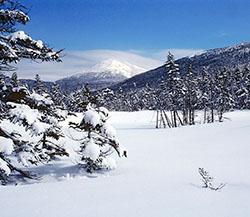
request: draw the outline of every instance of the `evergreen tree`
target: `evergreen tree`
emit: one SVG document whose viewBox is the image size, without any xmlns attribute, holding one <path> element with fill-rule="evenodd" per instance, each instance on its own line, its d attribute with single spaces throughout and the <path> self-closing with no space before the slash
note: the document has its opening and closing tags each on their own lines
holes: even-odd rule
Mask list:
<svg viewBox="0 0 250 217">
<path fill-rule="evenodd" d="M 42 94 L 47 93 L 47 91 L 39 75 L 37 74 L 36 73 L 35 79 L 34 88 L 33 88 L 35 92 L 41 95 L 44 95 Z"/>
<path fill-rule="evenodd" d="M 192 70 L 192 66 L 190 65 L 187 70 L 187 72 L 184 77 L 183 80 L 183 86 L 182 91 L 183 97 L 180 99 L 183 99 L 181 105 L 182 103 L 183 111 L 183 124 L 195 125 L 194 119 L 195 115 L 194 113 L 198 103 L 198 82 L 197 77 L 193 74 Z"/>
<path fill-rule="evenodd" d="M 201 92 L 201 95 L 199 99 L 199 108 L 204 110 L 204 116 L 203 123 L 207 123 L 215 121 L 214 120 L 214 99 L 215 95 L 214 88 L 214 80 L 211 74 L 208 73 L 206 68 L 203 68 L 201 75 L 201 76 L 199 79 L 199 88 Z"/>
<path fill-rule="evenodd" d="M 99 100 L 98 105 L 100 106 L 104 106 L 108 109 L 112 111 L 113 111 L 117 108 L 116 107 L 115 103 L 117 98 L 116 97 L 116 96 L 112 90 L 108 88 L 105 89 L 100 92 L 99 91 L 98 100 Z"/>
<path fill-rule="evenodd" d="M 85 137 L 82 139 L 80 152 L 81 158 L 81 162 L 86 168 L 87 172 L 92 172 L 93 170 L 106 169 L 115 169 L 115 161 L 109 157 L 112 153 L 114 149 L 120 158 L 124 156 L 127 157 L 127 151 L 121 147 L 116 137 L 115 129 L 106 122 L 110 116 L 110 115 L 107 109 L 103 107 L 97 108 L 95 109 L 90 106 L 88 106 L 86 111 L 83 116 L 83 118 L 80 124 L 74 123 L 70 123 L 71 127 L 72 127 L 85 133 Z"/>
<path fill-rule="evenodd" d="M 57 83 L 53 83 L 52 88 L 51 86 L 50 96 L 55 105 L 59 108 L 64 109 L 66 108 L 66 106 L 64 102 L 66 97 L 65 96 L 61 91 L 59 85 Z"/>
<path fill-rule="evenodd" d="M 157 99 L 156 92 L 153 88 L 152 89 L 148 83 L 147 82 L 145 89 L 144 87 L 142 91 L 141 92 L 141 97 L 138 98 L 141 99 L 143 103 L 143 109 L 151 110 L 156 109 L 156 101 Z"/>
<path fill-rule="evenodd" d="M 16 72 L 13 72 L 10 83 L 13 87 L 18 87 L 20 83 L 20 81 L 19 80 Z"/>
<path fill-rule="evenodd" d="M 60 61 L 59 54 L 62 50 L 56 52 L 44 45 L 41 40 L 33 40 L 30 36 L 26 35 L 23 31 L 16 31 L 16 26 L 19 24 L 26 24 L 30 20 L 25 11 L 26 8 L 20 3 L 17 1 L 7 0 L 5 1 L 0 1 L 0 71 L 10 70 L 13 68 L 9 64 L 14 62 L 15 63 L 24 58 L 27 59 L 34 59 L 44 61 Z"/>
<path fill-rule="evenodd" d="M 19 24 L 25 24 L 29 21 L 29 17 L 25 14 L 25 7 L 17 1 L 8 0 L 4 1 L 0 1 L 0 70 L 1 72 L 13 69 L 10 65 L 10 63 L 16 63 L 22 59 L 28 59 L 46 61 L 54 61 L 61 62 L 59 55 L 61 51 L 54 51 L 50 48 L 44 45 L 42 41 L 33 39 L 22 31 L 16 31 L 16 26 Z M 22 140 L 19 135 L 14 132 L 9 132 L 2 127 L 2 123 L 1 121 L 0 132 L 0 178 L 4 184 L 8 179 L 8 175 L 13 171 L 18 171 L 22 176 L 30 177 L 30 175 L 20 170 L 13 165 L 9 157 L 11 153 L 21 147 L 24 147 L 27 142 Z M 16 107 L 25 106 L 23 104 L 19 104 L 26 100 L 29 96 L 28 91 L 25 87 L 19 87 L 18 83 L 14 82 L 15 76 L 13 76 L 12 84 L 1 84 L 0 109 L 5 113 L 1 115 L 2 121 L 10 116 L 15 103 Z M 20 120 L 16 117 L 12 116 L 14 122 Z M 19 111 L 19 115 L 22 114 L 23 107 Z"/>
<path fill-rule="evenodd" d="M 244 82 L 245 91 L 246 95 L 244 100 L 244 104 L 243 108 L 246 109 L 250 109 L 250 69 L 247 67 L 245 67 L 244 72 L 245 77 Z"/>
<path fill-rule="evenodd" d="M 138 92 L 137 88 L 136 83 L 133 83 L 133 89 L 132 87 L 128 93 L 127 92 L 127 96 L 129 103 L 130 111 L 139 111 L 141 109 L 142 105 L 141 106 L 141 101 L 138 96 Z"/>
<path fill-rule="evenodd" d="M 242 70 L 239 70 L 237 67 L 232 73 L 232 92 L 234 99 L 235 102 L 235 106 L 240 109 L 243 109 L 245 104 L 245 103 L 248 93 L 246 80 L 248 72 L 248 69 L 246 68 Z"/>
<path fill-rule="evenodd" d="M 229 72 L 224 68 L 223 70 L 219 71 L 216 77 L 216 89 L 217 93 L 216 106 L 218 114 L 219 120 L 221 123 L 223 120 L 223 113 L 229 110 L 234 107 L 234 102 L 232 94 L 230 87 L 231 85 L 231 81 Z"/>
<path fill-rule="evenodd" d="M 175 127 L 179 126 L 178 125 L 178 120 L 181 125 L 181 123 L 180 118 L 178 114 L 178 109 L 180 109 L 180 106 L 179 106 L 182 93 L 181 92 L 182 88 L 180 75 L 179 68 L 178 64 L 175 63 L 174 57 L 169 51 L 168 58 L 168 59 L 165 66 L 166 70 L 166 83 L 167 95 L 168 105 L 170 109 L 171 115 L 172 126 Z"/>
</svg>

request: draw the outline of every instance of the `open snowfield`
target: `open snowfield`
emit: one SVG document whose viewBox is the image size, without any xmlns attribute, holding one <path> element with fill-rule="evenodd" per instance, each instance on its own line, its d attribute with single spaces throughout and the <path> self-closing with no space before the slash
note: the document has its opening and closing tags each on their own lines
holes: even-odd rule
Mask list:
<svg viewBox="0 0 250 217">
<path fill-rule="evenodd" d="M 59 162 L 47 166 L 43 166 L 33 169 L 44 175 L 42 180 L 33 183 L 14 186 L 0 186 L 0 217 L 100 217 L 199 217 L 250 217 L 250 111 L 237 111 L 225 114 L 229 119 L 223 123 L 201 124 L 173 129 L 155 129 L 154 112 L 144 111 L 146 112 L 122 113 L 113 113 L 110 121 L 117 130 L 117 136 L 121 144 L 128 149 L 128 158 L 119 159 L 114 156 L 117 160 L 117 169 L 107 172 L 88 175 L 78 167 L 74 165 L 74 160 Z M 214 179 L 214 184 L 228 183 L 221 191 L 213 191 L 203 188 L 198 171 L 198 167 L 203 167 L 210 172 Z M 66 144 L 69 148 L 73 144 Z"/>
</svg>

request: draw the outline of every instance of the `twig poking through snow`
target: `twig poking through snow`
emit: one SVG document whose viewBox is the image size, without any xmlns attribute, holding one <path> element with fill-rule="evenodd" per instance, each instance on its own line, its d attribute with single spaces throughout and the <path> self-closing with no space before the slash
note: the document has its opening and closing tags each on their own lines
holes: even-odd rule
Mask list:
<svg viewBox="0 0 250 217">
<path fill-rule="evenodd" d="M 224 187 L 225 187 L 226 183 L 222 183 L 216 187 L 214 187 L 212 183 L 213 179 L 212 175 L 211 177 L 210 175 L 208 171 L 207 171 L 203 168 L 199 168 L 198 171 L 202 178 L 201 179 L 204 184 L 203 188 L 204 187 L 205 188 L 209 188 L 209 189 L 217 191 L 220 190 Z"/>
</svg>

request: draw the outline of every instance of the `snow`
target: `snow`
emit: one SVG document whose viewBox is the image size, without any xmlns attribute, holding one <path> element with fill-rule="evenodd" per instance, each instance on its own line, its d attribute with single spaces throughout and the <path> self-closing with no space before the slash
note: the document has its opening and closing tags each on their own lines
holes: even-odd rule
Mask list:
<svg viewBox="0 0 250 217">
<path fill-rule="evenodd" d="M 11 154 L 14 148 L 13 147 L 13 143 L 11 139 L 3 137 L 0 136 L 0 153 L 3 153 L 9 155 Z"/>
<path fill-rule="evenodd" d="M 7 104 L 12 106 L 14 108 L 10 109 L 9 114 L 12 117 L 14 117 L 14 123 L 22 123 L 23 121 L 28 123 L 27 124 L 30 126 L 30 129 L 32 133 L 32 135 L 37 135 L 43 132 L 50 127 L 50 125 L 42 122 L 40 121 L 42 118 L 42 114 L 36 109 L 32 109 L 27 105 L 8 102 Z M 52 120 L 53 119 L 49 120 L 52 121 Z"/>
<path fill-rule="evenodd" d="M 15 32 L 11 34 L 7 37 L 10 41 L 14 41 L 14 42 L 18 40 L 32 40 L 29 36 L 24 33 L 24 31 L 19 31 Z"/>
<path fill-rule="evenodd" d="M 20 22 L 21 20 L 21 23 L 24 23 L 29 21 L 29 17 L 25 14 L 22 11 L 18 10 L 1 9 L 0 12 L 1 16 L 10 17 L 14 20 L 16 20 Z"/>
<path fill-rule="evenodd" d="M 105 123 L 101 128 L 102 134 L 107 137 L 111 139 L 115 139 L 116 137 L 116 129 L 115 131 L 114 127 L 109 124 Z"/>
<path fill-rule="evenodd" d="M 20 104 L 9 102 L 7 104 L 12 106 L 14 108 L 10 109 L 10 116 L 16 117 L 16 122 L 18 122 L 20 120 L 26 120 L 29 125 L 31 125 L 39 119 L 41 119 L 41 115 L 42 116 L 37 109 L 31 109 L 28 105 Z"/>
<path fill-rule="evenodd" d="M 94 161 L 99 157 L 100 153 L 100 147 L 97 145 L 95 143 L 92 138 L 91 140 L 90 138 L 90 140 L 86 142 L 85 147 L 83 150 L 83 155 L 85 158 L 89 158 Z"/>
<path fill-rule="evenodd" d="M 5 175 L 9 176 L 11 172 L 10 168 L 8 167 L 7 163 L 0 158 L 0 170 L 3 170 Z"/>
<path fill-rule="evenodd" d="M 42 41 L 40 40 L 36 40 L 38 41 L 34 41 L 36 42 L 36 46 L 41 49 L 44 47 L 42 46 L 44 46 Z"/>
<path fill-rule="evenodd" d="M 78 73 L 74 76 L 80 76 L 84 73 L 91 72 L 100 73 L 107 72 L 111 72 L 114 74 L 119 74 L 129 78 L 136 75 L 141 73 L 147 71 L 146 69 L 142 68 L 124 61 L 120 61 L 115 59 L 107 59 L 89 68 L 87 68 L 82 70 L 81 73 Z"/>
<path fill-rule="evenodd" d="M 110 114 L 109 110 L 104 107 L 100 107 L 99 110 L 102 115 L 102 119 L 105 119 L 109 117 L 110 115 Z"/>
<path fill-rule="evenodd" d="M 95 127 L 101 123 L 101 118 L 99 114 L 97 114 L 99 113 L 93 110 L 88 110 L 84 115 L 83 119 L 85 122 L 86 123 L 87 123 L 93 126 L 94 127 Z"/>
<path fill-rule="evenodd" d="M 41 105 L 45 104 L 46 105 L 52 105 L 53 103 L 54 102 L 50 99 L 45 96 L 47 96 L 46 94 L 42 95 L 38 94 L 34 92 L 30 95 L 30 98 L 34 100 L 34 102 L 35 100 L 38 106 Z"/>
<path fill-rule="evenodd" d="M 1 216 L 8 217 L 17 216 L 22 217 L 33 216 L 40 217 L 55 216 L 66 217 L 70 216 L 79 217 L 85 216 L 90 217 L 108 216 L 113 217 L 136 217 L 140 216 L 147 217 L 155 216 L 160 217 L 168 216 L 173 217 L 250 217 L 249 203 L 250 185 L 250 144 L 250 111 L 238 111 L 227 113 L 225 123 L 200 124 L 172 129 L 155 129 L 155 113 L 150 111 L 130 113 L 122 112 L 111 113 L 111 118 L 107 121 L 115 127 L 120 144 L 128 147 L 128 158 L 119 158 L 114 155 L 117 160 L 117 168 L 109 172 L 96 172 L 92 174 L 88 174 L 81 168 L 73 164 L 72 159 L 38 167 L 32 170 L 43 175 L 42 180 L 35 180 L 30 184 L 26 182 L 14 186 L 0 187 Z M 208 189 L 202 188 L 203 184 L 198 172 L 199 167 L 206 169 L 214 178 L 214 185 L 228 183 L 221 191 L 212 191 Z M 66 146 L 72 145 L 76 148 L 76 142 L 65 137 Z"/>
<path fill-rule="evenodd" d="M 32 42 L 32 44 L 36 45 L 39 49 L 42 49 L 44 46 L 42 41 L 40 40 L 33 40 L 30 36 L 26 35 L 24 31 L 18 31 L 13 33 L 6 37 L 11 41 L 16 42 L 17 40 L 21 40 L 25 41 L 28 40 Z M 38 52 L 31 49 L 27 49 L 27 51 Z M 36 54 L 40 54 L 39 52 Z"/>
<path fill-rule="evenodd" d="M 102 164 L 103 168 L 110 170 L 112 170 L 116 169 L 116 162 L 113 158 L 109 157 L 104 158 L 102 160 Z"/>
</svg>

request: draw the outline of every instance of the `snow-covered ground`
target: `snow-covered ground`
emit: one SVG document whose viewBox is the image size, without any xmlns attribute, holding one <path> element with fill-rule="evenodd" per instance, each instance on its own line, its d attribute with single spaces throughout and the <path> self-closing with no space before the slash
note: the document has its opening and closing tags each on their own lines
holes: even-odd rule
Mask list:
<svg viewBox="0 0 250 217">
<path fill-rule="evenodd" d="M 250 115 L 250 111 L 237 111 L 226 114 L 227 120 L 223 123 L 219 123 L 182 127 L 174 129 L 155 129 L 155 117 L 154 112 L 146 111 L 145 112 L 123 113 L 113 113 L 110 121 L 117 130 L 117 136 L 121 144 L 128 148 L 128 158 L 117 159 L 117 169 L 107 172 L 88 175 L 70 161 L 63 161 L 33 169 L 44 175 L 41 180 L 32 184 L 0 187 L 0 197 L 1 217 L 89 217 L 164 217 L 250 217 L 250 211 Z M 198 167 L 203 167 L 213 175 L 215 185 L 222 183 L 228 183 L 221 191 L 213 191 L 203 188 L 198 171 Z M 73 154 L 72 145 L 77 142 L 66 144 Z"/>
</svg>

